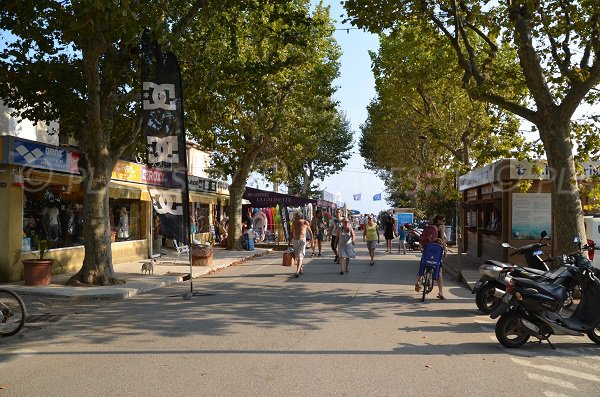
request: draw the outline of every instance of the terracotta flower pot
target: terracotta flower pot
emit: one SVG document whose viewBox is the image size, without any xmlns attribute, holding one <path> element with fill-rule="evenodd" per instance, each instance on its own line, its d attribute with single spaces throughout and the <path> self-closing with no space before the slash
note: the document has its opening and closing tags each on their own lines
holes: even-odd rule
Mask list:
<svg viewBox="0 0 600 397">
<path fill-rule="evenodd" d="M 27 259 L 22 261 L 24 268 L 24 279 L 26 285 L 49 285 L 51 282 L 51 278 L 54 260 Z"/>
</svg>

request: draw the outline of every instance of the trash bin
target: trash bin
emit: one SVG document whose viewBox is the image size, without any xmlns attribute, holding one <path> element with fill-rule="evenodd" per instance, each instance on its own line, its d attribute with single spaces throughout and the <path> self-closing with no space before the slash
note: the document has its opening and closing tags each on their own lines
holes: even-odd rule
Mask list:
<svg viewBox="0 0 600 397">
<path fill-rule="evenodd" d="M 213 250 L 212 246 L 208 245 L 198 244 L 191 244 L 192 256 L 192 266 L 208 266 L 212 265 L 213 257 Z"/>
</svg>

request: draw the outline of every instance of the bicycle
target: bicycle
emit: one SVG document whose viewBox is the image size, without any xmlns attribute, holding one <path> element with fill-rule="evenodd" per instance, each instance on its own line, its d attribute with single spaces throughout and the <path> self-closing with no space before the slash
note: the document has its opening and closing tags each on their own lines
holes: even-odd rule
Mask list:
<svg viewBox="0 0 600 397">
<path fill-rule="evenodd" d="M 0 337 L 10 336 L 19 332 L 25 324 L 26 314 L 25 304 L 18 294 L 8 289 L 0 289 Z"/>
<path fill-rule="evenodd" d="M 424 302 L 426 295 L 432 291 L 433 287 L 433 280 L 438 278 L 441 262 L 443 257 L 444 251 L 443 247 L 439 244 L 435 243 L 428 243 L 423 247 L 423 251 L 419 267 L 419 273 L 421 276 L 419 280 L 422 290 L 421 302 Z"/>
<path fill-rule="evenodd" d="M 426 267 L 423 275 L 420 280 L 422 288 L 422 295 L 421 302 L 425 302 L 425 296 L 433 290 L 433 274 L 435 269 L 431 267 Z"/>
</svg>

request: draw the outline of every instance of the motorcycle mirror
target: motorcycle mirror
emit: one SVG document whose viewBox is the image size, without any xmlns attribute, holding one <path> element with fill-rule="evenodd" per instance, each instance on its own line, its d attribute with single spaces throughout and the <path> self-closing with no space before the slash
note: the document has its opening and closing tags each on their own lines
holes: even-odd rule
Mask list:
<svg viewBox="0 0 600 397">
<path fill-rule="evenodd" d="M 509 244 L 505 242 L 504 242 L 500 245 L 503 245 L 501 246 L 505 248 L 509 248 L 511 247 L 510 244 Z"/>
<path fill-rule="evenodd" d="M 543 239 L 548 235 L 546 230 L 543 230 L 540 235 L 542 240 Z"/>
</svg>

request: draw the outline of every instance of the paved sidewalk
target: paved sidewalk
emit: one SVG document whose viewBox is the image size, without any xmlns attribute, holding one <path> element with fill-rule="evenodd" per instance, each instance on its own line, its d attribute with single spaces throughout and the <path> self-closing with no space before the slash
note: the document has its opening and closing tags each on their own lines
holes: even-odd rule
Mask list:
<svg viewBox="0 0 600 397">
<path fill-rule="evenodd" d="M 58 275 L 53 275 L 51 285 L 45 286 L 27 286 L 22 282 L 0 284 L 0 287 L 7 287 L 22 294 L 79 300 L 106 299 L 119 299 L 126 298 L 155 289 L 189 280 L 190 269 L 188 253 L 183 253 L 179 255 L 173 250 L 165 250 L 165 254 L 158 258 L 154 268 L 154 274 L 141 274 L 141 268 L 143 263 L 152 261 L 147 259 L 114 264 L 115 276 L 119 279 L 125 280 L 125 284 L 105 286 L 83 287 L 64 286 L 65 282 L 76 272 L 70 272 Z M 257 248 L 252 251 L 228 251 L 221 247 L 215 247 L 213 253 L 213 262 L 211 266 L 192 266 L 192 277 L 196 278 L 229 266 L 237 265 L 249 259 L 267 254 L 274 248 Z"/>
<path fill-rule="evenodd" d="M 71 272 L 53 276 L 53 283 L 48 286 L 26 286 L 23 282 L 0 284 L 0 287 L 4 286 L 23 294 L 77 300 L 116 299 L 121 299 L 166 286 L 183 282 L 189 280 L 190 267 L 188 253 L 183 253 L 179 255 L 172 250 L 167 250 L 166 254 L 157 259 L 157 263 L 154 267 L 154 274 L 149 275 L 141 273 L 142 264 L 151 260 L 149 259 L 113 264 L 116 277 L 126 281 L 125 284 L 118 285 L 87 287 L 64 286 L 65 282 L 75 273 Z M 257 248 L 252 251 L 229 251 L 220 247 L 215 247 L 212 266 L 192 266 L 192 278 L 197 278 L 223 268 L 241 263 L 249 259 L 262 256 L 272 252 L 274 248 Z M 452 278 L 462 283 L 471 290 L 476 281 L 480 278 L 478 268 L 482 261 L 464 254 L 456 254 L 456 247 L 450 247 L 444 269 Z"/>
<path fill-rule="evenodd" d="M 456 280 L 461 282 L 472 291 L 475 283 L 480 279 L 479 266 L 484 262 L 481 259 L 475 258 L 466 254 L 458 254 L 456 245 L 452 247 L 449 247 L 448 254 L 444 266 L 444 271 L 448 273 Z"/>
</svg>

